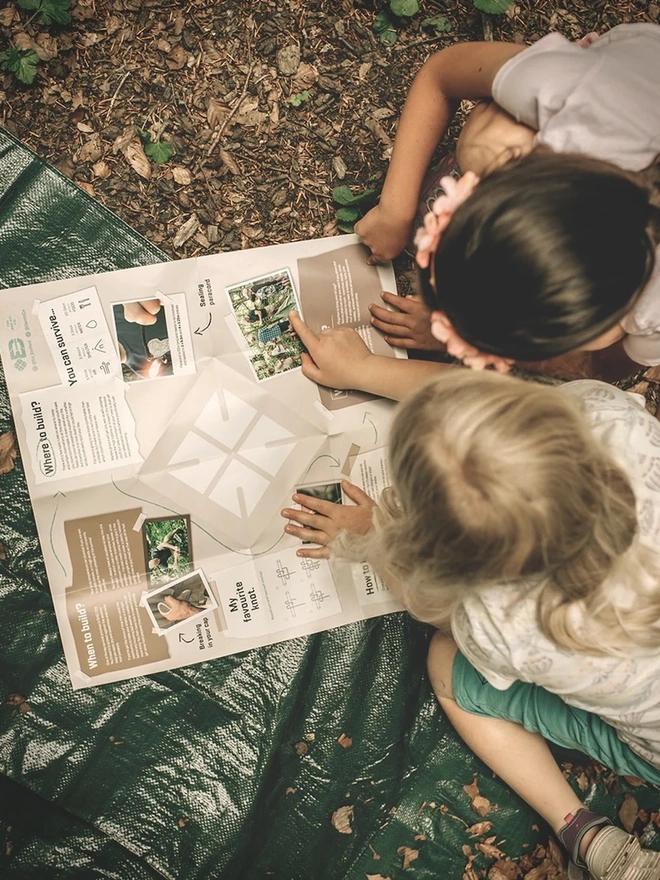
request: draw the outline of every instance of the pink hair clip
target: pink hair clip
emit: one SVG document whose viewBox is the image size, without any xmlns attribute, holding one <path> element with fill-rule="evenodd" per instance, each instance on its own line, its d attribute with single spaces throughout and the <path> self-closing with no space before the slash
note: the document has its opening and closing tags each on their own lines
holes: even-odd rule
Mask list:
<svg viewBox="0 0 660 880">
<path fill-rule="evenodd" d="M 432 256 L 438 247 L 442 234 L 448 225 L 455 211 L 474 191 L 479 182 L 479 178 L 474 172 L 468 171 L 458 180 L 449 176 L 441 178 L 440 184 L 445 193 L 435 200 L 430 211 L 424 216 L 424 226 L 417 231 L 415 238 L 415 243 L 417 247 L 416 261 L 420 268 L 426 269 L 430 265 Z"/>
</svg>

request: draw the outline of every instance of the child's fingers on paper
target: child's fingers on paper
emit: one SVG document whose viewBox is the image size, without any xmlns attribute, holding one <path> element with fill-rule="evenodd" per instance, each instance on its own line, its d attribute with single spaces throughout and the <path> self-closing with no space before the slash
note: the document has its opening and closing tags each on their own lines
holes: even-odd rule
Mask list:
<svg viewBox="0 0 660 880">
<path fill-rule="evenodd" d="M 303 526 L 308 526 L 317 529 L 322 525 L 321 521 L 322 517 L 316 513 L 309 513 L 303 510 L 294 508 L 286 508 L 281 511 L 281 516 L 286 519 Z"/>
<path fill-rule="evenodd" d="M 382 299 L 402 312 L 408 314 L 413 314 L 417 316 L 421 314 L 428 314 L 430 320 L 430 311 L 421 299 L 421 298 L 415 295 L 401 296 L 384 291 L 381 294 Z"/>
<path fill-rule="evenodd" d="M 411 324 L 411 318 L 405 313 L 396 311 L 392 311 L 376 304 L 370 304 L 369 309 L 372 316 L 372 323 L 380 329 L 386 326 L 399 327 L 397 326 L 407 327 Z"/>
<path fill-rule="evenodd" d="M 301 353 L 301 367 L 303 375 L 318 384 L 321 384 L 321 371 L 312 358 L 308 353 Z"/>
<path fill-rule="evenodd" d="M 342 480 L 342 489 L 350 499 L 359 505 L 375 506 L 374 500 L 358 486 L 347 480 Z"/>
<path fill-rule="evenodd" d="M 328 515 L 334 508 L 334 502 L 319 498 L 315 496 L 304 493 L 293 493 L 292 500 L 297 504 L 302 505 L 317 513 Z"/>
<path fill-rule="evenodd" d="M 313 347 L 316 342 L 318 342 L 318 335 L 308 327 L 300 316 L 296 311 L 291 311 L 289 314 L 289 319 L 294 330 L 305 346 L 307 348 Z"/>
<path fill-rule="evenodd" d="M 288 523 L 285 527 L 284 531 L 289 534 L 303 541 L 310 541 L 316 544 L 324 545 L 329 542 L 330 538 L 326 532 L 321 529 L 317 529 L 305 526 Z"/>
<path fill-rule="evenodd" d="M 296 552 L 296 557 L 316 559 L 325 559 L 329 558 L 330 554 L 328 547 L 324 546 L 318 546 L 314 547 L 309 545 L 299 548 Z"/>
<path fill-rule="evenodd" d="M 386 334 L 383 338 L 390 346 L 406 349 L 418 349 L 420 347 L 416 340 L 410 337 L 391 336 Z"/>
</svg>

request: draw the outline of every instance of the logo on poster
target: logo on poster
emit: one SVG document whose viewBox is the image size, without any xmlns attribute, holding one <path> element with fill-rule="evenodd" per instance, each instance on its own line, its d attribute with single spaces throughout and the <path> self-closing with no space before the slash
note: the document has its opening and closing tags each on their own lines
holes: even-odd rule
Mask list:
<svg viewBox="0 0 660 880">
<path fill-rule="evenodd" d="M 27 364 L 25 360 L 26 354 L 25 344 L 21 338 L 14 338 L 9 340 L 8 345 L 9 356 L 13 363 L 14 368 L 22 371 L 26 368 Z"/>
</svg>

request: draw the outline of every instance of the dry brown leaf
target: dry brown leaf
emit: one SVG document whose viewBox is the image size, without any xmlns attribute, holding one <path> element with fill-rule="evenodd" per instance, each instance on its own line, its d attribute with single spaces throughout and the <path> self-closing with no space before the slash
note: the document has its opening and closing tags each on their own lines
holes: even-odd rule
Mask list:
<svg viewBox="0 0 660 880">
<path fill-rule="evenodd" d="M 137 130 L 135 125 L 129 125 L 124 130 L 114 141 L 112 147 L 113 153 L 117 154 L 118 152 L 123 151 L 128 144 L 136 138 L 137 134 Z"/>
<path fill-rule="evenodd" d="M 58 51 L 58 46 L 55 38 L 47 34 L 40 35 L 37 41 L 33 40 L 28 34 L 20 33 L 15 35 L 14 40 L 15 44 L 22 50 L 31 50 L 35 52 L 41 61 L 49 61 L 57 57 Z"/>
<path fill-rule="evenodd" d="M 178 44 L 170 51 L 166 60 L 167 65 L 170 70 L 179 70 L 183 68 L 188 59 L 188 55 L 182 45 Z"/>
<path fill-rule="evenodd" d="M 101 179 L 106 179 L 110 176 L 111 172 L 109 165 L 105 161 L 101 160 L 93 164 L 92 169 L 93 175 Z"/>
<path fill-rule="evenodd" d="M 467 833 L 474 837 L 482 836 L 488 833 L 492 828 L 492 822 L 488 821 L 484 821 L 482 822 L 478 822 L 466 828 Z"/>
<path fill-rule="evenodd" d="M 304 741 L 298 741 L 293 746 L 295 752 L 298 756 L 302 756 L 306 754 L 309 750 L 309 746 Z"/>
<path fill-rule="evenodd" d="M 236 175 L 240 175 L 240 169 L 238 165 L 234 159 L 231 153 L 227 151 L 220 147 L 219 154 L 221 159 L 223 163 L 227 168 L 231 174 Z"/>
<path fill-rule="evenodd" d="M 487 858 L 502 859 L 506 857 L 504 853 L 496 846 L 494 844 L 485 842 L 486 843 L 477 843 L 476 848 L 480 850 Z"/>
<path fill-rule="evenodd" d="M 140 141 L 136 139 L 127 144 L 122 150 L 123 154 L 131 167 L 135 170 L 138 175 L 147 180 L 151 178 L 152 171 L 152 167 L 150 162 L 144 151 L 143 147 Z"/>
<path fill-rule="evenodd" d="M 18 18 L 18 14 L 13 7 L 6 7 L 0 10 L 0 24 L 8 28 L 13 22 L 14 18 Z"/>
<path fill-rule="evenodd" d="M 576 782 L 581 791 L 586 791 L 589 787 L 589 781 L 586 774 L 583 770 L 576 778 Z"/>
<path fill-rule="evenodd" d="M 643 780 L 637 777 L 633 776 L 627 776 L 627 775 L 623 777 L 628 784 L 634 787 L 642 786 L 646 784 Z"/>
<path fill-rule="evenodd" d="M 186 825 L 189 821 L 189 817 L 180 817 L 178 821 L 178 825 L 182 828 L 186 826 Z"/>
<path fill-rule="evenodd" d="M 363 62 L 360 66 L 358 73 L 358 78 L 362 83 L 365 79 L 372 66 L 372 62 Z"/>
<path fill-rule="evenodd" d="M 393 144 L 392 140 L 378 120 L 372 116 L 365 120 L 365 125 L 378 139 L 384 146 L 389 147 Z"/>
<path fill-rule="evenodd" d="M 304 735 L 304 739 L 307 741 L 315 741 L 315 733 L 313 732 L 309 732 Z"/>
<path fill-rule="evenodd" d="M 480 816 L 484 817 L 496 809 L 496 806 L 491 804 L 489 800 L 481 795 L 478 795 L 472 799 L 471 804 L 472 809 Z"/>
<path fill-rule="evenodd" d="M 551 861 L 559 871 L 565 871 L 565 864 L 564 857 L 561 850 L 553 838 L 548 838 L 547 853 Z"/>
<path fill-rule="evenodd" d="M 121 18 L 112 14 L 106 21 L 106 32 L 109 36 L 117 32 L 123 26 L 123 22 Z"/>
<path fill-rule="evenodd" d="M 348 737 L 346 734 L 342 733 L 337 741 L 343 748 L 347 749 L 352 747 L 353 742 L 352 738 Z"/>
<path fill-rule="evenodd" d="M 3 542 L 5 541 L 0 540 L 0 560 L 5 561 L 9 554 L 9 550 L 8 546 Z"/>
<path fill-rule="evenodd" d="M 379 874 L 366 874 L 366 880 L 391 880 L 391 878 L 389 877 L 384 877 L 383 875 Z"/>
<path fill-rule="evenodd" d="M 401 846 L 396 849 L 396 853 L 403 856 L 402 865 L 403 870 L 406 870 L 412 862 L 416 860 L 419 856 L 419 850 L 414 849 L 406 846 Z"/>
<path fill-rule="evenodd" d="M 338 832 L 344 834 L 352 834 L 353 830 L 350 824 L 354 817 L 354 809 L 352 805 L 346 805 L 348 806 L 341 807 L 334 811 L 331 817 L 331 823 Z"/>
<path fill-rule="evenodd" d="M 99 133 L 95 133 L 81 147 L 77 154 L 78 161 L 83 162 L 97 162 L 103 154 L 103 148 L 101 142 L 101 137 Z"/>
<path fill-rule="evenodd" d="M 229 112 L 229 109 L 226 104 L 211 96 L 207 110 L 207 119 L 211 128 L 216 128 L 222 123 Z"/>
<path fill-rule="evenodd" d="M 543 861 L 538 865 L 530 870 L 525 876 L 525 880 L 549 880 L 549 870 L 552 870 L 552 875 L 556 876 L 554 869 L 549 859 L 543 859 Z"/>
<path fill-rule="evenodd" d="M 5 432 L 0 437 L 0 475 L 4 475 L 14 469 L 17 453 L 14 434 L 11 432 Z"/>
<path fill-rule="evenodd" d="M 80 43 L 83 48 L 89 48 L 97 44 L 103 40 L 106 39 L 105 35 L 97 33 L 84 33 L 80 40 Z"/>
<path fill-rule="evenodd" d="M 472 783 L 468 785 L 463 785 L 463 789 L 466 793 L 472 799 L 480 794 L 479 787 L 477 782 L 477 778 L 475 777 Z"/>
<path fill-rule="evenodd" d="M 172 168 L 172 173 L 174 180 L 177 184 L 183 185 L 187 185 L 191 184 L 192 178 L 189 170 L 182 166 L 176 166 Z"/>
<path fill-rule="evenodd" d="M 256 97 L 248 97 L 242 103 L 234 118 L 237 123 L 244 127 L 255 127 L 261 125 L 264 120 L 268 118 L 268 114 L 258 110 L 259 99 Z"/>
<path fill-rule="evenodd" d="M 318 80 L 318 73 L 314 65 L 303 61 L 298 67 L 292 82 L 292 93 L 298 93 L 310 88 Z"/>
<path fill-rule="evenodd" d="M 631 833 L 636 820 L 639 807 L 634 797 L 627 792 L 624 797 L 624 800 L 618 812 L 618 816 L 625 830 L 629 833 Z"/>
<path fill-rule="evenodd" d="M 95 190 L 92 184 L 82 181 L 77 181 L 77 185 L 82 189 L 89 195 L 92 197 L 96 196 Z"/>
<path fill-rule="evenodd" d="M 519 875 L 519 866 L 508 858 L 504 858 L 495 862 L 488 874 L 489 880 L 515 880 Z"/>
</svg>

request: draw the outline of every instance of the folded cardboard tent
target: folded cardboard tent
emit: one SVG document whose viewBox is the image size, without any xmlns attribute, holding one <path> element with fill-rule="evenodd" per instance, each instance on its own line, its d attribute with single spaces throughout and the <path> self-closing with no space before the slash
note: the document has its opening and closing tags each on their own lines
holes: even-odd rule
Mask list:
<svg viewBox="0 0 660 880">
<path fill-rule="evenodd" d="M 558 856 L 541 821 L 462 745 L 434 700 L 424 669 L 430 629 L 400 613 L 168 673 L 75 692 L 70 687 L 20 459 L 0 484 L 0 586 L 0 675 L 3 705 L 0 714 L 0 877 L 26 879 L 107 877 L 119 880 L 193 880 L 271 878 L 282 880 L 330 880 L 378 878 L 516 878 L 541 865 L 535 876 L 561 877 L 552 866 Z M 167 256 L 0 129 L 0 284 L 5 287 L 167 260 Z M 649 786 L 636 786 L 573 756 L 566 766 L 571 782 L 594 809 L 639 823 L 637 808 L 657 809 L 657 792 Z M 4 378 L 0 375 L 0 434 L 13 428 Z M 648 845 L 660 847 L 652 822 L 644 835 Z"/>
</svg>

